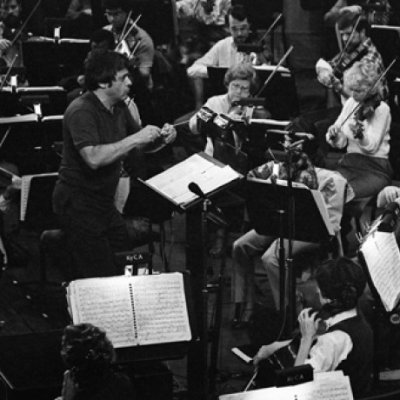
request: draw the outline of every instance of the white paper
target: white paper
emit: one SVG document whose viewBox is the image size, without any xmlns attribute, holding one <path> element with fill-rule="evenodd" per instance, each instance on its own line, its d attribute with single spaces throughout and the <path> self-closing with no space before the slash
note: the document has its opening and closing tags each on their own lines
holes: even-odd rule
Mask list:
<svg viewBox="0 0 400 400">
<path fill-rule="evenodd" d="M 394 233 L 376 231 L 367 236 L 361 247 L 361 251 L 363 255 L 372 281 L 381 299 L 386 311 L 390 312 L 395 308 L 400 298 L 400 252 L 395 237 Z"/>
<path fill-rule="evenodd" d="M 74 323 L 91 323 L 105 330 L 115 348 L 184 341 L 191 340 L 191 335 L 182 274 L 178 273 L 169 273 L 167 274 L 138 276 L 123 276 L 103 278 L 93 278 L 77 280 L 70 283 L 67 293 Z"/>
</svg>

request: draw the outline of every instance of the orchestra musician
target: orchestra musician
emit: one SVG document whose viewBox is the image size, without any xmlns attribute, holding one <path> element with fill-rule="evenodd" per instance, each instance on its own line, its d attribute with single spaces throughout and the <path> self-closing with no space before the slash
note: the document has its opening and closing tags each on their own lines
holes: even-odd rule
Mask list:
<svg viewBox="0 0 400 400">
<path fill-rule="evenodd" d="M 317 78 L 319 82 L 328 88 L 332 88 L 335 93 L 341 95 L 342 104 L 350 95 L 345 89 L 343 85 L 343 77 L 344 71 L 350 68 L 356 61 L 367 60 L 374 63 L 379 73 L 384 72 L 384 67 L 381 55 L 376 48 L 368 35 L 369 31 L 369 26 L 368 22 L 359 12 L 355 12 L 351 10 L 342 10 L 342 11 L 337 21 L 337 25 L 344 44 L 343 50 L 330 61 L 320 60 L 316 65 Z M 382 92 L 383 99 L 387 99 L 388 93 L 386 79 L 383 79 Z"/>
<path fill-rule="evenodd" d="M 15 41 L 15 35 L 18 34 L 22 24 L 21 16 L 22 8 L 21 0 L 6 0 L 4 4 L 5 5 L 6 17 L 3 22 L 4 26 L 2 35 L 0 38 L 0 57 L 8 67 L 12 62 L 14 67 L 19 67 L 23 66 L 23 62 L 21 42 L 21 37 L 18 37 Z"/>
<path fill-rule="evenodd" d="M 139 75 L 144 82 L 147 88 L 151 89 L 153 85 L 151 74 L 151 69 L 153 64 L 154 54 L 154 46 L 153 41 L 147 32 L 139 26 L 130 18 L 130 4 L 128 0 L 103 0 L 102 6 L 105 10 L 105 14 L 109 24 L 103 28 L 112 32 L 117 46 L 124 44 L 129 50 L 130 54 L 127 54 L 130 59 L 130 64 Z M 125 35 L 124 43 L 119 43 Z"/>
<path fill-rule="evenodd" d="M 88 91 L 70 104 L 65 113 L 63 124 L 63 153 L 58 180 L 53 195 L 53 208 L 59 218 L 66 235 L 66 244 L 72 259 L 75 277 L 110 276 L 116 274 L 113 256 L 115 251 L 131 249 L 133 245 L 128 233 L 127 225 L 115 206 L 114 198 L 121 171 L 122 161 L 132 150 L 157 147 L 162 143 L 169 144 L 176 138 L 176 131 L 171 125 L 165 124 L 161 129 L 150 124 L 142 128 L 133 119 L 125 102 L 132 83 L 128 72 L 129 62 L 126 56 L 113 51 L 99 51 L 93 53 L 85 65 L 85 80 Z"/>
<path fill-rule="evenodd" d="M 228 17 L 228 23 L 229 31 L 231 35 L 219 41 L 203 56 L 195 61 L 187 70 L 188 77 L 193 79 L 195 94 L 196 109 L 200 108 L 203 102 L 203 79 L 207 77 L 207 68 L 208 66 L 229 68 L 239 63 L 252 62 L 259 64 L 269 63 L 270 55 L 263 52 L 253 55 L 238 51 L 238 45 L 246 43 L 250 38 L 251 33 L 250 28 L 250 24 L 243 5 L 235 5 L 229 10 Z"/>
<path fill-rule="evenodd" d="M 327 261 L 318 267 L 316 274 L 317 289 L 320 299 L 321 309 L 318 314 L 309 308 L 302 310 L 298 317 L 300 336 L 300 345 L 294 362 L 294 366 L 310 364 L 315 372 L 321 372 L 341 370 L 350 378 L 353 393 L 356 398 L 367 394 L 371 387 L 372 364 L 373 354 L 373 337 L 372 330 L 359 308 L 358 301 L 363 293 L 366 286 L 366 277 L 361 267 L 346 256 Z M 262 368 L 260 362 L 266 359 L 288 344 L 291 340 L 263 345 L 253 359 L 254 366 Z M 325 330 L 320 332 L 319 323 L 322 317 L 325 321 Z"/>
<path fill-rule="evenodd" d="M 381 99 L 385 87 L 381 79 L 383 77 L 376 63 L 364 59 L 353 64 L 353 66 L 344 72 L 344 83 L 351 95 L 344 105 L 342 111 L 334 124 L 330 126 L 326 134 L 326 140 L 334 148 L 346 148 L 346 152 L 339 163 L 337 171 L 345 177 L 353 191 L 356 199 L 377 195 L 381 189 L 391 183 L 392 168 L 388 159 L 390 147 L 390 136 L 389 132 L 391 121 L 390 107 Z"/>
</svg>

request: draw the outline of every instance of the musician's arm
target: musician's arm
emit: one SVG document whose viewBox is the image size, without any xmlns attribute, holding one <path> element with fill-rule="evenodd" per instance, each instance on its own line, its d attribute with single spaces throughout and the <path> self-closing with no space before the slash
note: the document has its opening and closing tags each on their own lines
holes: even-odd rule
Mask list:
<svg viewBox="0 0 400 400">
<path fill-rule="evenodd" d="M 207 66 L 218 66 L 218 56 L 220 44 L 218 43 L 212 47 L 209 51 L 196 61 L 187 69 L 187 73 L 189 77 L 194 78 L 208 78 Z"/>
<path fill-rule="evenodd" d="M 309 357 L 303 362 L 312 366 L 315 372 L 326 372 L 335 370 L 340 363 L 345 360 L 352 349 L 353 345 L 352 341 L 349 335 L 343 331 L 339 330 L 334 330 L 336 331 L 329 332 L 319 336 L 317 341 L 311 348 L 309 352 Z M 295 365 L 301 365 L 300 363 Z"/>
</svg>

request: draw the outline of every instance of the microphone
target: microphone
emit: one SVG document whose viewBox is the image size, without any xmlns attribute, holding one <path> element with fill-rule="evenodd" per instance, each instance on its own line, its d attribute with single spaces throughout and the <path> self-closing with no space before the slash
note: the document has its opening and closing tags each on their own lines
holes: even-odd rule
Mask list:
<svg viewBox="0 0 400 400">
<path fill-rule="evenodd" d="M 222 210 L 214 204 L 211 200 L 202 190 L 197 183 L 191 181 L 188 185 L 188 189 L 193 193 L 195 194 L 204 200 L 208 200 L 210 206 L 213 211 L 217 214 L 219 215 L 215 217 L 218 218 L 219 222 L 223 224 L 223 225 L 227 225 L 226 221 L 224 219 L 224 214 Z"/>
</svg>

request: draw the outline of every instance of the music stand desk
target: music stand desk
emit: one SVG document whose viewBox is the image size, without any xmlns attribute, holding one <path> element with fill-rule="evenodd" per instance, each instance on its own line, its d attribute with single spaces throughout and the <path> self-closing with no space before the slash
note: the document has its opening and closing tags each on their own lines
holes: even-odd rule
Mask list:
<svg viewBox="0 0 400 400">
<path fill-rule="evenodd" d="M 269 183 L 258 179 L 248 178 L 246 183 L 247 203 L 250 220 L 255 230 L 260 234 L 278 237 L 282 227 L 284 239 L 289 237 L 288 205 L 289 187 L 281 185 Z M 293 239 L 306 242 L 319 243 L 324 240 L 328 240 L 334 236 L 333 230 L 323 216 L 314 198 L 311 190 L 307 188 L 293 187 L 294 202 L 295 206 L 294 215 Z M 278 210 L 285 210 L 282 219 L 283 226 L 280 225 L 281 221 Z"/>
</svg>

